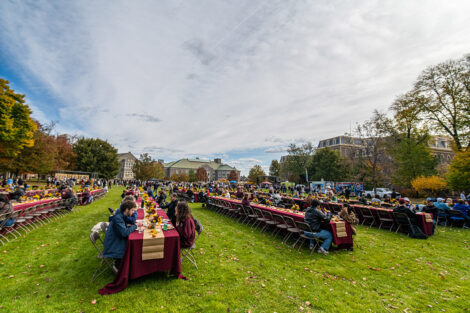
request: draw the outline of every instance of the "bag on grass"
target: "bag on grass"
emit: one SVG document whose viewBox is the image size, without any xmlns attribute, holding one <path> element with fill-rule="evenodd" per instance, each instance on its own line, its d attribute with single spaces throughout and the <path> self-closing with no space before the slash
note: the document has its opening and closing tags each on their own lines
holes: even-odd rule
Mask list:
<svg viewBox="0 0 470 313">
<path fill-rule="evenodd" d="M 418 226 L 414 225 L 410 225 L 410 231 L 409 235 L 411 238 L 420 239 L 427 239 L 428 237 Z"/>
</svg>

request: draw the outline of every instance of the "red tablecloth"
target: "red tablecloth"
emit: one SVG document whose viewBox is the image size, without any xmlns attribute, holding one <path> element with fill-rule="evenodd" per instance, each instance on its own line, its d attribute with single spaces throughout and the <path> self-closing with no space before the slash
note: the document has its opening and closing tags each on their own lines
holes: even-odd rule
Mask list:
<svg viewBox="0 0 470 313">
<path fill-rule="evenodd" d="M 431 236 L 433 233 L 433 222 L 426 222 L 426 218 L 424 213 L 421 212 L 416 214 L 419 216 L 418 220 L 420 223 L 420 225 L 419 225 L 427 236 Z M 431 219 L 433 218 L 433 214 L 432 213 L 428 213 L 431 215 Z"/>
<path fill-rule="evenodd" d="M 431 236 L 433 233 L 433 222 L 426 222 L 426 219 L 424 214 L 420 212 L 416 214 L 418 217 L 418 225 L 423 231 L 427 236 Z M 363 207 L 365 207 L 369 208 L 374 218 L 376 224 L 380 224 L 380 218 L 378 212 L 379 210 L 386 211 L 392 213 L 393 209 L 382 208 L 374 207 L 359 205 L 350 205 L 360 209 Z"/>
<path fill-rule="evenodd" d="M 142 261 L 142 253 L 143 233 L 134 232 L 129 236 L 125 252 L 118 272 L 115 277 L 114 281 L 98 291 L 102 295 L 117 293 L 125 289 L 129 283 L 129 279 L 135 279 L 153 273 L 161 271 L 168 271 L 179 278 L 186 279 L 181 273 L 180 240 L 178 232 L 174 229 L 172 230 L 164 231 L 165 240 L 164 247 L 164 259 L 159 259 Z M 138 219 L 144 219 L 144 209 L 138 209 Z M 164 218 L 168 218 L 163 210 L 157 210 L 158 215 Z"/>
<path fill-rule="evenodd" d="M 330 223 L 325 227 L 329 228 L 333 235 L 333 242 L 341 248 L 348 248 L 352 247 L 353 243 L 352 230 L 349 223 L 345 222 L 347 237 L 338 237 L 336 233 L 336 228 L 332 224 L 334 223 Z M 267 207 L 262 205 L 252 203 L 251 206 L 262 210 L 268 211 L 275 214 L 281 215 L 288 216 L 292 218 L 296 221 L 304 221 L 304 213 L 294 213 L 288 212 L 271 207 Z M 234 199 L 230 199 L 218 197 L 212 197 L 216 199 L 228 201 L 232 203 L 241 203 L 241 201 Z"/>
<path fill-rule="evenodd" d="M 16 205 L 14 205 L 14 211 L 23 210 L 24 210 L 33 206 L 44 204 L 52 202 L 59 200 L 60 199 L 46 199 L 42 200 L 32 202 L 24 203 L 23 203 Z"/>
</svg>

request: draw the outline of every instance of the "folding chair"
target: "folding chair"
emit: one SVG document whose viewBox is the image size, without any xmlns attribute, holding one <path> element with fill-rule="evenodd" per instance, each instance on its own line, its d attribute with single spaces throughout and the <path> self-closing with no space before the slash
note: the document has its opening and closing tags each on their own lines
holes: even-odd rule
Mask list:
<svg viewBox="0 0 470 313">
<path fill-rule="evenodd" d="M 371 227 L 375 222 L 375 219 L 370 209 L 366 207 L 361 207 L 360 209 L 362 212 L 363 222 L 362 220 L 362 225 L 367 222 L 368 224 L 370 221 L 370 225 L 367 226 Z"/>
<path fill-rule="evenodd" d="M 280 223 L 275 219 L 274 218 L 271 212 L 267 211 L 261 211 L 263 215 L 264 218 L 266 218 L 265 225 L 262 231 L 262 232 L 268 229 L 270 225 L 271 226 L 275 226 Z"/>
<path fill-rule="evenodd" d="M 379 209 L 377 211 L 379 218 L 380 222 L 379 229 L 381 229 L 382 225 L 386 224 L 390 224 L 389 232 L 390 231 L 391 231 L 394 225 L 394 221 L 393 217 L 392 212 L 387 210 L 383 210 Z"/>
<path fill-rule="evenodd" d="M 297 228 L 296 223 L 292 217 L 287 216 L 283 216 L 284 221 L 288 226 L 287 231 L 287 235 L 282 243 L 287 244 L 288 241 L 293 234 L 300 234 L 300 229 Z"/>
<path fill-rule="evenodd" d="M 98 232 L 92 232 L 90 235 L 90 239 L 93 245 L 97 251 L 98 253 L 97 257 L 101 260 L 101 262 L 100 266 L 94 273 L 91 280 L 93 282 L 107 270 L 108 268 L 113 271 L 114 275 L 119 270 L 114 267 L 114 262 L 112 258 L 108 258 L 104 257 L 103 252 L 103 250 L 99 247 L 98 246 L 97 242 L 100 242 L 104 247 L 104 242 L 102 241 L 100 236 Z"/>
<path fill-rule="evenodd" d="M 465 223 L 466 219 L 465 220 L 465 216 L 461 211 L 455 210 L 450 210 L 448 214 L 448 219 L 450 223 L 450 227 L 453 227 L 455 223 L 461 224 L 460 228 L 461 226 L 462 228 Z"/>
<path fill-rule="evenodd" d="M 260 225 L 266 222 L 267 220 L 268 219 L 264 217 L 261 210 L 257 208 L 253 207 L 252 208 L 253 210 L 257 216 L 256 221 L 252 226 L 252 228 L 256 228 Z"/>
<path fill-rule="evenodd" d="M 246 206 L 245 209 L 248 214 L 246 219 L 247 223 L 247 226 L 250 226 L 250 223 L 255 223 L 257 221 L 258 215 L 256 214 L 251 206 Z M 244 220 L 243 223 L 245 222 Z"/>
<path fill-rule="evenodd" d="M 194 219 L 195 224 L 196 236 L 194 242 L 192 246 L 188 248 L 183 248 L 181 249 L 181 253 L 182 257 L 187 259 L 198 269 L 197 263 L 195 257 L 192 252 L 192 250 L 196 248 L 196 244 L 195 244 L 203 230 L 203 227 L 201 223 L 196 219 Z"/>
<path fill-rule="evenodd" d="M 295 243 L 294 244 L 294 248 L 300 240 L 300 244 L 298 250 L 300 251 L 301 248 L 305 241 L 306 240 L 313 240 L 315 241 L 315 245 L 311 251 L 311 254 L 319 245 L 319 240 L 316 238 L 312 238 L 305 235 L 304 232 L 308 232 L 312 233 L 313 232 L 309 224 L 305 223 L 306 222 L 295 221 L 296 227 L 300 230 L 299 237 Z"/>
<path fill-rule="evenodd" d="M 272 214 L 273 219 L 277 221 L 278 222 L 276 225 L 277 230 L 274 232 L 275 238 L 277 237 L 278 233 L 279 233 L 284 230 L 287 231 L 287 229 L 289 226 L 284 220 L 282 216 L 278 214 Z"/>
<path fill-rule="evenodd" d="M 392 212 L 396 224 L 398 225 L 397 230 L 394 232 L 396 233 L 403 227 L 404 229 L 405 227 L 407 231 L 405 232 L 408 236 L 409 235 L 411 226 L 411 222 L 408 216 L 404 213 Z"/>
</svg>

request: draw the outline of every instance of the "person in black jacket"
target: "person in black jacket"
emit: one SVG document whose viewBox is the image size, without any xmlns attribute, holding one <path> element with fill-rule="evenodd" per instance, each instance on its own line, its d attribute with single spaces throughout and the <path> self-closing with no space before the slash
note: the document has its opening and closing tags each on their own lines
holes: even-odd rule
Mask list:
<svg viewBox="0 0 470 313">
<path fill-rule="evenodd" d="M 410 220 L 411 224 L 416 225 L 418 225 L 418 220 L 416 214 L 409 208 L 405 206 L 406 201 L 404 198 L 400 198 L 399 201 L 399 206 L 393 209 L 393 212 L 399 213 L 403 213 L 407 215 Z"/>
<path fill-rule="evenodd" d="M 429 213 L 433 214 L 432 215 L 433 223 L 433 232 L 434 234 L 434 230 L 437 223 L 437 219 L 439 214 L 439 212 L 438 208 L 434 206 L 434 203 L 432 198 L 427 198 L 427 204 L 424 208 L 423 206 L 422 212 Z"/>
<path fill-rule="evenodd" d="M 324 221 L 330 221 L 330 216 L 324 213 L 318 209 L 319 204 L 320 204 L 318 200 L 312 200 L 311 206 L 306 210 L 304 220 L 311 228 L 313 232 L 304 232 L 305 235 L 311 238 L 316 238 L 324 240 L 322 244 L 318 251 L 318 253 L 328 254 L 328 250 L 330 249 L 333 238 L 333 236 L 331 232 L 325 229 L 322 229 L 322 225 Z M 310 247 L 312 250 L 315 244 L 314 239 L 311 239 L 310 243 Z"/>
<path fill-rule="evenodd" d="M 159 205 L 160 206 L 164 205 L 165 204 L 166 196 L 166 192 L 163 188 L 159 193 L 160 193 L 156 200 L 156 201 Z"/>
<path fill-rule="evenodd" d="M 167 204 L 162 205 L 161 208 L 163 209 L 167 209 L 167 215 L 168 217 L 171 221 L 173 225 L 176 225 L 176 212 L 175 212 L 177 204 L 178 204 L 177 196 L 174 192 L 171 196 L 171 202 Z"/>
</svg>

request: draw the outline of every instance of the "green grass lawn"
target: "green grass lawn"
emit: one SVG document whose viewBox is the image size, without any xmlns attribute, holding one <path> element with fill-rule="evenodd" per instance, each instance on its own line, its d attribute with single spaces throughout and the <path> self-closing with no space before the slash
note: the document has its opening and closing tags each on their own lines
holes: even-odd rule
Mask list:
<svg viewBox="0 0 470 313">
<path fill-rule="evenodd" d="M 113 188 L 106 197 L 26 235 L 0 248 L 0 312 L 241 312 L 443 312 L 470 312 L 470 234 L 469 230 L 441 228 L 439 233 L 427 240 L 410 239 L 403 235 L 361 227 L 355 239 L 357 246 L 353 252 L 339 251 L 326 256 L 315 254 L 310 256 L 307 249 L 300 252 L 290 249 L 268 234 L 261 234 L 196 204 L 192 204 L 193 213 L 204 226 L 204 231 L 197 243 L 198 271 L 186 259 L 181 266 L 187 281 L 168 278 L 162 273 L 131 281 L 127 289 L 115 295 L 101 296 L 96 291 L 114 279 L 111 272 L 106 273 L 93 284 L 90 280 L 99 263 L 89 237 L 91 227 L 98 222 L 107 220 L 108 207 L 118 208 L 122 188 Z"/>
</svg>

